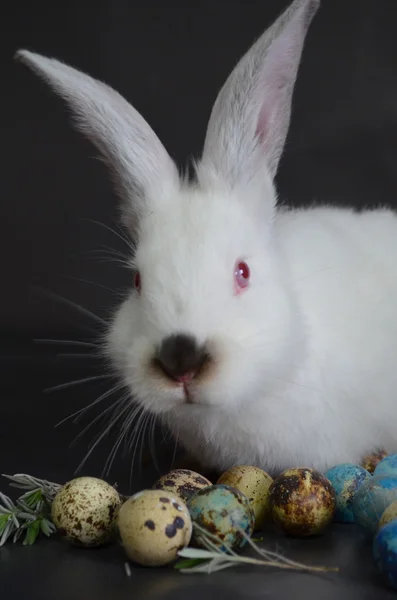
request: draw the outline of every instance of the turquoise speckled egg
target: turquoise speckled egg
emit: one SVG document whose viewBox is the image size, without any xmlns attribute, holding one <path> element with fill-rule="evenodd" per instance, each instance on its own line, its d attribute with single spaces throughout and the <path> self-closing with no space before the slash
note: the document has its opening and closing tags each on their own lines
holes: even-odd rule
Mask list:
<svg viewBox="0 0 397 600">
<path fill-rule="evenodd" d="M 353 510 L 355 522 L 358 524 L 371 536 L 376 533 L 380 519 L 385 509 L 395 500 L 397 500 L 397 477 L 377 476 L 374 475 L 363 483 L 356 493 L 353 498 Z"/>
<path fill-rule="evenodd" d="M 374 539 L 373 546 L 373 556 L 377 567 L 386 577 L 388 582 L 393 588 L 397 589 L 397 521 L 393 521 L 381 528 Z"/>
<path fill-rule="evenodd" d="M 387 507 L 383 513 L 379 522 L 379 529 L 392 521 L 397 520 L 397 501 L 394 501 Z"/>
<path fill-rule="evenodd" d="M 386 476 L 397 477 L 397 454 L 393 454 L 385 457 L 379 462 L 374 471 L 374 476 L 382 475 Z"/>
<path fill-rule="evenodd" d="M 225 548 L 222 543 L 231 548 L 241 548 L 245 545 L 246 540 L 239 530 L 243 530 L 249 537 L 253 534 L 255 519 L 254 513 L 248 498 L 240 491 L 230 486 L 218 484 L 201 489 L 192 496 L 188 503 L 188 508 L 193 524 L 193 538 L 197 544 L 203 546 L 200 540 L 200 532 L 194 527 L 196 523 L 220 540 L 221 549 Z"/>
<path fill-rule="evenodd" d="M 335 491 L 336 497 L 336 509 L 334 517 L 334 521 L 345 523 L 350 523 L 354 522 L 354 516 L 352 506 L 353 497 L 357 491 L 365 481 L 372 478 L 371 474 L 361 466 L 348 463 L 342 463 L 331 468 L 325 473 L 325 477 L 329 480 Z"/>
</svg>

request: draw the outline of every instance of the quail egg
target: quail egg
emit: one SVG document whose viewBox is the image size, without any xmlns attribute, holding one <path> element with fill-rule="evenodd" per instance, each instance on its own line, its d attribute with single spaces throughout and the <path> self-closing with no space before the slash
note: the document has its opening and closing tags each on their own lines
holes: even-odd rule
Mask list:
<svg viewBox="0 0 397 600">
<path fill-rule="evenodd" d="M 254 528 L 255 519 L 253 510 L 247 497 L 237 489 L 224 485 L 217 484 L 198 491 L 188 502 L 188 507 L 193 523 L 193 539 L 199 545 L 203 545 L 200 539 L 202 533 L 194 528 L 195 523 L 217 539 L 211 538 L 213 542 L 223 548 L 241 548 L 246 544 L 246 539 L 242 533 L 243 530 L 247 536 L 251 536 Z"/>
<path fill-rule="evenodd" d="M 185 503 L 199 490 L 212 485 L 210 481 L 198 473 L 194 471 L 186 469 L 175 469 L 162 477 L 154 484 L 153 489 L 161 489 L 166 490 L 180 497 Z"/>
<path fill-rule="evenodd" d="M 348 463 L 344 463 L 335 466 L 331 468 L 325 473 L 325 477 L 330 481 L 335 491 L 336 497 L 336 509 L 334 517 L 334 521 L 346 523 L 350 523 L 354 522 L 354 516 L 352 507 L 353 497 L 357 491 L 364 482 L 372 477 L 370 473 L 360 466 Z"/>
<path fill-rule="evenodd" d="M 374 471 L 374 476 L 382 475 L 383 476 L 397 477 L 397 454 L 392 454 L 394 455 L 389 455 L 383 458 L 377 465 Z"/>
<path fill-rule="evenodd" d="M 381 460 L 387 456 L 386 451 L 380 450 L 368 455 L 364 457 L 361 463 L 361 466 L 366 469 L 369 473 L 373 474 L 376 467 Z"/>
<path fill-rule="evenodd" d="M 119 508 L 122 502 L 120 496 L 114 487 L 100 479 L 92 477 L 79 477 L 68 482 L 60 489 L 53 500 L 51 512 L 52 520 L 60 535 L 77 545 L 89 547 L 99 546 L 110 541 L 115 532 L 115 524 Z"/>
<path fill-rule="evenodd" d="M 275 479 L 270 487 L 269 500 L 271 513 L 274 523 L 287 534 L 302 537 L 319 534 L 333 519 L 336 503 L 335 492 L 330 482 L 318 470 L 307 468 L 287 469 Z"/>
<path fill-rule="evenodd" d="M 397 500 L 395 500 L 385 509 L 380 519 L 379 524 L 379 529 L 394 520 L 397 520 Z"/>
<path fill-rule="evenodd" d="M 390 522 L 380 529 L 376 535 L 373 542 L 373 555 L 375 563 L 378 569 L 385 577 L 388 583 L 392 588 L 397 589 L 397 521 L 395 520 Z"/>
<path fill-rule="evenodd" d="M 352 504 L 355 522 L 370 536 L 374 535 L 378 529 L 380 520 L 385 510 L 393 501 L 397 500 L 397 477 L 391 477 L 374 474 L 371 478 L 363 483 L 354 496 Z"/>
<path fill-rule="evenodd" d="M 177 496 L 165 490 L 152 490 L 140 491 L 124 502 L 119 512 L 118 521 L 119 534 L 125 551 L 129 558 L 139 564 L 146 566 L 163 566 L 177 559 L 179 551 L 186 547 L 190 541 L 192 533 L 192 522 L 185 503 Z"/>
<path fill-rule="evenodd" d="M 250 501 L 255 517 L 255 530 L 260 529 L 269 513 L 269 489 L 273 480 L 271 476 L 261 469 L 254 466 L 242 466 L 233 467 L 221 475 L 216 484 L 224 484 L 235 488 L 241 491 Z"/>
</svg>

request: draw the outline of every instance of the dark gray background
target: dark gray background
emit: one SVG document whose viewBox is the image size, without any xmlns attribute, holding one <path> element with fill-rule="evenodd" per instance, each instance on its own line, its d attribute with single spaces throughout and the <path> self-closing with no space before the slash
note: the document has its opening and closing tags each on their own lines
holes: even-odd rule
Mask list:
<svg viewBox="0 0 397 600">
<path fill-rule="evenodd" d="M 53 385 L 105 373 L 103 365 L 89 356 L 64 356 L 88 351 L 80 347 L 34 344 L 33 338 L 95 340 L 101 329 L 98 323 L 35 288 L 54 292 L 106 319 L 128 282 L 129 273 L 118 264 L 104 257 L 103 246 L 124 253 L 127 246 L 105 227 L 116 228 L 117 202 L 105 170 L 91 145 L 70 127 L 67 108 L 41 81 L 11 59 L 20 46 L 58 58 L 110 84 L 127 97 L 152 125 L 173 157 L 183 165 L 201 150 L 206 124 L 216 93 L 240 56 L 288 3 L 280 0 L 198 0 L 194 2 L 109 0 L 64 3 L 22 0 L 3 7 L 0 41 L 2 82 L 0 100 L 2 158 L 0 214 L 1 306 L 0 472 L 26 472 L 61 482 L 70 478 L 101 428 L 95 426 L 70 449 L 69 443 L 97 413 L 92 410 L 76 425 L 53 426 L 62 418 L 93 400 L 113 383 L 105 379 L 51 393 L 42 392 Z M 397 206 L 397 3 L 393 0 L 325 0 L 310 29 L 294 98 L 292 124 L 277 180 L 281 199 L 295 205 L 325 202 L 361 208 L 379 203 Z M 374 574 L 369 547 L 352 528 L 338 527 L 321 539 L 284 543 L 297 559 L 344 566 L 345 579 L 253 571 L 191 579 L 167 571 L 134 570 L 132 581 L 123 577 L 122 556 L 116 549 L 88 553 L 76 552 L 55 541 L 40 543 L 33 549 L 8 546 L 0 550 L 0 572 L 4 597 L 71 598 L 153 598 L 218 597 L 222 591 L 229 598 L 313 598 L 389 598 Z M 130 455 L 118 458 L 109 477 L 119 481 L 125 492 L 150 484 L 157 475 L 149 461 L 140 472 L 136 467 L 130 484 Z M 86 466 L 85 474 L 99 475 L 117 433 L 101 442 Z M 173 444 L 161 445 L 157 455 L 168 466 Z"/>
</svg>

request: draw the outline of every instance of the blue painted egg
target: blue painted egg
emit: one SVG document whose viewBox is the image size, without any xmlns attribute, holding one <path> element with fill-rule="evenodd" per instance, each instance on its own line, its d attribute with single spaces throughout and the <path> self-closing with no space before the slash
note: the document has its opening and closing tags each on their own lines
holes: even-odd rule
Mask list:
<svg viewBox="0 0 397 600">
<path fill-rule="evenodd" d="M 255 521 L 254 513 L 248 498 L 240 491 L 230 486 L 218 484 L 201 489 L 192 496 L 187 504 L 193 524 L 193 540 L 199 545 L 204 546 L 200 540 L 200 533 L 194 525 L 197 524 L 217 538 L 222 550 L 227 546 L 231 548 L 241 548 L 245 545 L 246 541 L 240 530 L 243 530 L 249 537 L 253 533 Z"/>
<path fill-rule="evenodd" d="M 384 475 L 393 477 L 397 477 L 397 454 L 393 454 L 385 457 L 379 462 L 374 471 L 374 476 L 380 475 Z"/>
<path fill-rule="evenodd" d="M 397 520 L 397 501 L 394 501 L 387 507 L 383 513 L 379 523 L 379 529 L 387 524 L 392 521 Z"/>
<path fill-rule="evenodd" d="M 373 546 L 373 556 L 377 567 L 386 577 L 388 582 L 393 588 L 397 589 L 397 521 L 395 520 L 381 528 L 374 539 Z"/>
<path fill-rule="evenodd" d="M 385 509 L 395 500 L 397 500 L 397 477 L 377 476 L 374 475 L 363 483 L 356 493 L 353 498 L 353 512 L 355 521 L 371 536 L 376 533 L 380 519 Z"/>
<path fill-rule="evenodd" d="M 334 521 L 345 523 L 350 523 L 354 522 L 354 516 L 352 506 L 353 497 L 357 491 L 365 481 L 372 478 L 371 474 L 361 466 L 348 463 L 342 463 L 331 468 L 325 473 L 325 477 L 329 480 L 335 491 L 336 497 L 336 508 L 334 517 Z"/>
</svg>

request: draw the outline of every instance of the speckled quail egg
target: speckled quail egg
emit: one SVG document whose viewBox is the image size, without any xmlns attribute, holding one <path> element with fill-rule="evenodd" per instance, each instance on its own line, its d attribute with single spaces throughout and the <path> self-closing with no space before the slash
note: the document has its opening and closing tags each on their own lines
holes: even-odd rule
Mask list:
<svg viewBox="0 0 397 600">
<path fill-rule="evenodd" d="M 270 487 L 269 498 L 270 509 L 274 523 L 287 534 L 302 537 L 319 534 L 332 520 L 335 512 L 336 504 L 335 492 L 330 482 L 318 470 L 307 468 L 287 469 L 275 479 Z"/>
<path fill-rule="evenodd" d="M 235 466 L 222 474 L 216 484 L 224 484 L 235 488 L 241 491 L 248 499 L 254 512 L 255 518 L 255 530 L 260 529 L 269 513 L 269 492 L 270 486 L 273 480 L 271 476 L 261 469 L 254 466 L 249 466 L 242 465 Z"/>
<path fill-rule="evenodd" d="M 165 490 L 152 490 L 140 491 L 124 502 L 119 512 L 118 519 L 119 534 L 125 551 L 129 558 L 139 564 L 146 566 L 163 566 L 177 559 L 179 551 L 186 547 L 190 541 L 192 533 L 192 524 L 189 512 L 184 502 L 177 496 Z"/>
<path fill-rule="evenodd" d="M 175 469 L 162 477 L 154 484 L 153 489 L 161 489 L 166 490 L 180 497 L 185 503 L 199 490 L 212 485 L 210 481 L 198 473 L 194 471 L 186 469 Z"/>
<path fill-rule="evenodd" d="M 51 515 L 54 524 L 61 535 L 76 545 L 88 547 L 100 546 L 110 541 L 115 532 L 115 525 L 118 511 L 122 502 L 119 494 L 114 487 L 100 479 L 92 477 L 79 477 L 68 482 L 57 493 L 52 504 Z"/>
<path fill-rule="evenodd" d="M 364 457 L 361 463 L 361 466 L 366 469 L 369 473 L 373 474 L 375 469 L 381 460 L 387 456 L 387 452 L 383 450 L 379 450 L 368 455 Z"/>
<path fill-rule="evenodd" d="M 360 487 L 354 496 L 352 505 L 355 521 L 369 537 L 375 535 L 378 529 L 380 520 L 386 508 L 397 499 L 397 477 L 379 476 L 374 474 L 370 479 L 365 481 Z"/>
<path fill-rule="evenodd" d="M 354 495 L 364 482 L 372 478 L 371 474 L 362 467 L 349 463 L 343 463 L 334 466 L 325 472 L 325 476 L 331 483 L 335 491 L 336 497 L 336 509 L 334 517 L 334 521 L 346 523 L 350 523 L 354 522 L 354 517 L 352 505 Z"/>
<path fill-rule="evenodd" d="M 397 454 L 393 454 L 385 457 L 378 463 L 374 471 L 373 475 L 376 476 L 380 475 L 384 476 L 397 477 Z"/>
<path fill-rule="evenodd" d="M 392 521 L 397 520 L 397 500 L 395 500 L 385 509 L 380 519 L 379 524 L 379 529 Z"/>
<path fill-rule="evenodd" d="M 242 548 L 246 543 L 246 538 L 242 532 L 247 536 L 252 536 L 255 521 L 254 512 L 248 499 L 240 490 L 221 484 L 217 484 L 198 491 L 189 501 L 188 507 L 193 523 L 193 539 L 200 546 L 204 546 L 201 540 L 202 534 L 195 526 L 196 524 L 213 536 L 212 541 L 222 549 L 227 548 Z"/>
<path fill-rule="evenodd" d="M 384 576 L 389 585 L 396 590 L 397 588 L 397 521 L 393 520 L 381 528 L 378 531 L 373 541 L 373 553 L 374 561 L 378 569 Z"/>
</svg>

